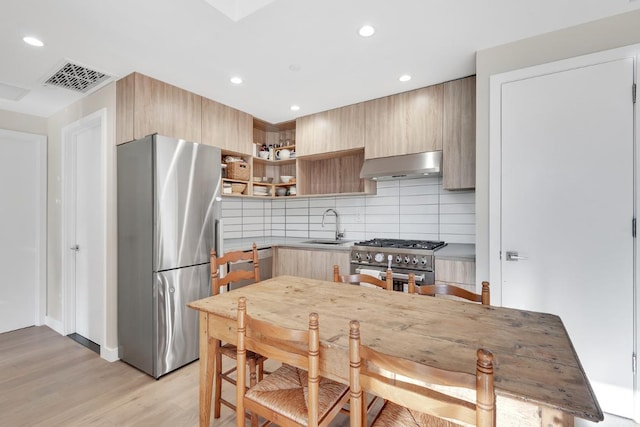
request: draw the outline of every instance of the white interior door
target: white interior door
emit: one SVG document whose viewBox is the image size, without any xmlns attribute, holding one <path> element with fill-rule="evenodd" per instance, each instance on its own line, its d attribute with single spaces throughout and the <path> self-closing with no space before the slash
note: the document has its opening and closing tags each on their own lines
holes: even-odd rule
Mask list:
<svg viewBox="0 0 640 427">
<path fill-rule="evenodd" d="M 604 412 L 633 417 L 633 386 L 632 357 L 634 350 L 634 240 L 632 236 L 632 221 L 634 214 L 634 152 L 632 87 L 634 70 L 634 59 L 628 58 L 502 84 L 501 243 L 502 305 L 557 314 L 565 325 Z M 508 261 L 506 251 L 514 251 L 524 259 Z"/>
<path fill-rule="evenodd" d="M 44 203 L 46 191 L 46 158 L 45 137 L 36 135 L 0 130 L 0 270 L 2 277 L 0 281 L 0 333 L 40 324 L 39 317 L 39 294 L 44 275 L 45 239 L 44 219 L 46 208 Z"/>
<path fill-rule="evenodd" d="M 67 264 L 65 279 L 69 297 L 66 302 L 69 306 L 69 321 L 67 327 L 67 333 L 75 332 L 99 345 L 103 344 L 104 329 L 105 273 L 105 233 L 102 137 L 103 124 L 99 115 L 89 117 L 72 124 L 63 131 L 65 142 L 65 225 Z"/>
</svg>

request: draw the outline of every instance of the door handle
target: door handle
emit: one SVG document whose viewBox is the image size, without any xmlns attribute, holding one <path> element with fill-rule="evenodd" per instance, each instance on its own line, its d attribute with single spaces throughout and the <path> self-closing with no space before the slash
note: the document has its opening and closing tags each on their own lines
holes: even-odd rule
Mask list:
<svg viewBox="0 0 640 427">
<path fill-rule="evenodd" d="M 79 250 L 79 245 L 77 244 L 72 246 L 71 245 L 70 249 L 76 252 L 80 251 Z"/>
<path fill-rule="evenodd" d="M 510 261 L 527 260 L 528 258 L 529 257 L 519 256 L 517 251 L 507 251 L 506 254 L 506 261 Z"/>
</svg>

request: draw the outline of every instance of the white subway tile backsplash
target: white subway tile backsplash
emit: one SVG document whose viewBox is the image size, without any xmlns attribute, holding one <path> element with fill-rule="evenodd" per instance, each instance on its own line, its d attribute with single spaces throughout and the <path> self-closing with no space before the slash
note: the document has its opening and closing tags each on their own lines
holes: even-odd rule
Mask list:
<svg viewBox="0 0 640 427">
<path fill-rule="evenodd" d="M 439 204 L 439 195 L 421 194 L 416 195 L 408 195 L 400 196 L 399 201 L 400 206 L 426 205 L 432 205 L 437 207 Z"/>
<path fill-rule="evenodd" d="M 440 224 L 470 224 L 475 225 L 475 214 L 449 214 L 447 215 L 442 215 L 440 218 Z"/>
<path fill-rule="evenodd" d="M 295 208 L 308 209 L 309 205 L 309 200 L 307 199 L 303 199 L 297 198 L 299 199 L 287 199 L 286 202 L 286 209 L 288 210 L 291 208 Z"/>
<path fill-rule="evenodd" d="M 463 225 L 465 224 L 440 224 L 440 232 L 444 234 L 470 235 L 475 234 L 475 224 Z"/>
<path fill-rule="evenodd" d="M 397 206 L 399 201 L 397 193 L 394 197 L 367 197 L 366 202 L 366 207 L 373 206 Z"/>
<path fill-rule="evenodd" d="M 474 244 L 475 244 L 475 235 L 458 235 L 440 234 L 440 240 L 444 241 L 448 243 Z"/>
<path fill-rule="evenodd" d="M 245 216 L 242 220 L 242 225 L 245 226 L 250 225 L 254 225 L 258 224 L 262 226 L 263 224 L 264 226 L 264 218 L 262 217 L 258 217 Z"/>
<path fill-rule="evenodd" d="M 429 234 L 437 236 L 439 231 L 438 223 L 433 224 L 421 223 L 400 223 L 400 234 L 410 234 L 414 233 L 419 234 Z"/>
<path fill-rule="evenodd" d="M 438 189 L 440 188 L 437 186 L 410 186 L 406 187 L 401 187 L 399 193 L 400 196 L 405 196 L 426 195 L 433 195 L 437 196 L 439 192 Z"/>
<path fill-rule="evenodd" d="M 418 215 L 434 215 L 437 217 L 439 213 L 439 205 L 401 205 L 399 211 L 401 215 L 411 215 L 409 214 Z"/>
<path fill-rule="evenodd" d="M 356 196 L 354 197 L 336 197 L 336 208 L 342 209 L 346 207 L 365 207 L 365 196 Z"/>
<path fill-rule="evenodd" d="M 335 208 L 335 197 L 330 197 L 328 198 L 313 198 L 309 199 L 309 207 L 312 208 L 324 209 L 331 208 Z"/>
<path fill-rule="evenodd" d="M 436 186 L 436 187 L 440 185 L 442 181 L 442 177 L 422 177 L 424 178 L 407 179 L 398 181 L 400 187 L 423 186 Z"/>
<path fill-rule="evenodd" d="M 475 192 L 451 192 L 443 191 L 440 195 L 440 204 L 450 204 L 471 203 L 475 203 Z"/>
<path fill-rule="evenodd" d="M 330 208 L 336 209 L 340 216 L 341 227 L 345 232 L 345 238 L 352 240 L 363 240 L 373 238 L 392 238 L 442 240 L 452 243 L 475 243 L 475 195 L 473 191 L 454 192 L 443 190 L 441 177 L 377 182 L 377 195 L 365 196 L 334 196 L 315 198 L 244 199 L 234 198 L 223 198 L 222 214 L 224 221 L 225 238 L 262 236 L 316 238 L 334 238 L 336 216 L 328 213 L 325 217 L 325 228 L 321 226 L 323 212 Z"/>
<path fill-rule="evenodd" d="M 446 204 L 444 205 L 440 205 L 440 214 L 475 214 L 475 204 Z"/>
</svg>

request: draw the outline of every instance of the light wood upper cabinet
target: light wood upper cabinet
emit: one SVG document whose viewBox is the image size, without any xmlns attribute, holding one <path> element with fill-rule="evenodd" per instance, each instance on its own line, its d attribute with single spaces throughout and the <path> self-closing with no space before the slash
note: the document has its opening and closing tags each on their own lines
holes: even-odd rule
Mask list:
<svg viewBox="0 0 640 427">
<path fill-rule="evenodd" d="M 359 103 L 299 118 L 296 121 L 296 144 L 298 156 L 312 155 L 360 148 L 364 147 L 364 103 Z"/>
<path fill-rule="evenodd" d="M 202 98 L 202 143 L 214 146 L 237 153 L 248 154 L 253 154 L 253 119 L 251 115 L 217 102 L 210 100 L 206 98 Z"/>
<path fill-rule="evenodd" d="M 365 103 L 365 158 L 375 158 L 429 151 L 442 150 L 443 130 L 442 124 L 443 112 L 443 84 L 436 85 L 369 101 Z"/>
<path fill-rule="evenodd" d="M 185 139 L 196 142 L 201 142 L 201 97 L 197 95 L 179 88 L 154 79 L 139 73 L 133 73 L 116 83 L 117 100 L 116 105 L 116 130 L 117 144 L 140 138 L 153 133 L 157 133 L 166 136 Z"/>
<path fill-rule="evenodd" d="M 475 188 L 475 158 L 476 146 L 475 142 L 476 108 L 476 91 L 475 76 L 465 78 L 444 83 L 444 118 L 443 141 L 443 188 L 447 190 L 468 189 Z"/>
</svg>

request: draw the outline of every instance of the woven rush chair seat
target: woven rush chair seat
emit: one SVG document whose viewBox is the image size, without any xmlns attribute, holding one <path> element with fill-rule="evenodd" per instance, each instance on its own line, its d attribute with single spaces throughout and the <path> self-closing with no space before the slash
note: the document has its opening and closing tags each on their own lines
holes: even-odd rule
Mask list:
<svg viewBox="0 0 640 427">
<path fill-rule="evenodd" d="M 260 416 L 273 423 L 281 426 L 326 427 L 339 412 L 341 408 L 349 399 L 349 386 L 330 380 L 319 375 L 320 356 L 319 317 L 317 313 L 310 313 L 307 329 L 288 328 L 251 317 L 248 313 L 246 297 L 239 297 L 238 302 L 237 331 L 238 335 L 237 350 L 238 382 L 243 383 L 245 376 L 245 370 L 239 368 L 245 365 L 245 355 L 248 350 L 252 350 L 272 359 L 280 361 L 283 365 L 263 380 L 247 389 L 243 387 L 236 387 L 236 427 L 245 427 L 244 419 L 246 411 Z M 308 368 L 307 370 L 297 368 L 297 366 Z"/>
<path fill-rule="evenodd" d="M 373 422 L 370 427 L 455 427 L 459 427 L 462 425 L 440 418 L 439 418 L 401 406 L 390 401 L 387 401 Z"/>
<path fill-rule="evenodd" d="M 282 415 L 293 420 L 301 425 L 307 425 L 308 413 L 307 399 L 308 395 L 308 372 L 289 365 L 284 364 L 270 375 L 246 392 L 245 399 L 253 401 L 272 410 L 277 411 Z M 344 396 L 350 387 L 320 376 L 319 383 L 318 406 L 318 418 L 322 421 L 327 415 Z"/>
</svg>

